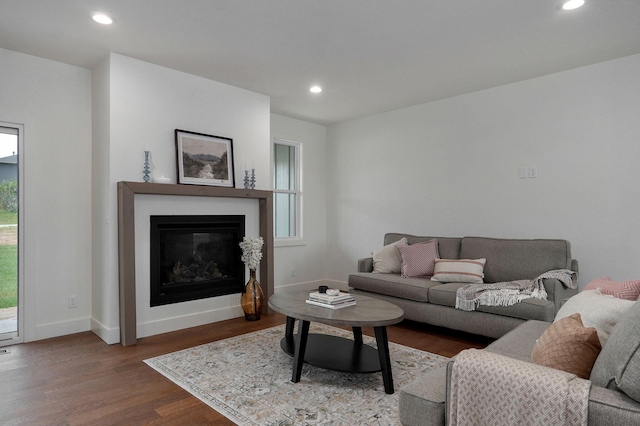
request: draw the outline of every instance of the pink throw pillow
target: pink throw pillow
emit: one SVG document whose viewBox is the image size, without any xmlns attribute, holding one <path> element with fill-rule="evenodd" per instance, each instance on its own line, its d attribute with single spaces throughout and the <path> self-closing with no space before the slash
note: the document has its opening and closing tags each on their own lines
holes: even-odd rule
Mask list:
<svg viewBox="0 0 640 426">
<path fill-rule="evenodd" d="M 640 295 L 640 280 L 633 280 L 618 282 L 613 281 L 608 276 L 603 278 L 599 278 L 589 283 L 583 290 L 593 290 L 600 289 L 601 293 L 605 295 L 610 295 L 617 298 L 636 301 Z"/>
<path fill-rule="evenodd" d="M 434 272 L 435 259 L 439 257 L 437 239 L 432 239 L 422 243 L 418 243 L 406 246 L 396 246 L 396 250 L 402 261 L 401 272 L 401 277 L 431 277 Z"/>
</svg>

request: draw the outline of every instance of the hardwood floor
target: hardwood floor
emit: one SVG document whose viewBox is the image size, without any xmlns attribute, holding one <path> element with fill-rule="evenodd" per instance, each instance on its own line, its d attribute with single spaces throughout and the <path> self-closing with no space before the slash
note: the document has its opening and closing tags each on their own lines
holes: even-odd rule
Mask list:
<svg viewBox="0 0 640 426">
<path fill-rule="evenodd" d="M 88 332 L 8 347 L 9 353 L 0 356 L 0 425 L 230 425 L 234 424 L 143 363 L 144 359 L 285 323 L 285 317 L 279 314 L 265 316 L 259 321 L 250 322 L 240 318 L 141 339 L 136 346 L 107 345 L 92 333 Z M 492 340 L 489 339 L 406 321 L 388 328 L 389 341 L 450 357 L 467 348 L 485 347 Z M 373 331 L 365 328 L 363 332 L 371 336 Z"/>
</svg>

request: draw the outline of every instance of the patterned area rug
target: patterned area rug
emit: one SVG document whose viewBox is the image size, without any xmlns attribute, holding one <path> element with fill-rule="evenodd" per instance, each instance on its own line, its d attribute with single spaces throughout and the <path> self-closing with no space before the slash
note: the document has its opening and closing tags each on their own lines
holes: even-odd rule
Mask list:
<svg viewBox="0 0 640 426">
<path fill-rule="evenodd" d="M 395 393 L 390 395 L 385 394 L 381 373 L 365 374 L 351 374 L 329 371 L 304 364 L 300 383 L 291 383 L 293 359 L 281 350 L 280 341 L 284 334 L 284 325 L 282 325 L 145 360 L 147 364 L 234 422 L 241 425 L 399 425 L 398 412 L 398 390 L 412 379 L 445 363 L 448 358 L 389 342 Z M 312 322 L 310 332 L 352 337 L 349 331 Z M 375 346 L 375 339 L 364 335 L 364 343 Z"/>
</svg>

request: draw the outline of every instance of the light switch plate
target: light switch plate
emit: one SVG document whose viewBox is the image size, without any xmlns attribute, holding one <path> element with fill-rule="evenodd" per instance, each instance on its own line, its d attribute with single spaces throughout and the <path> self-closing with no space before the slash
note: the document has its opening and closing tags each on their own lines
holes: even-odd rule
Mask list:
<svg viewBox="0 0 640 426">
<path fill-rule="evenodd" d="M 521 167 L 523 168 L 519 168 L 518 172 L 519 174 L 519 178 L 522 179 L 526 179 L 528 176 L 528 169 L 525 167 Z"/>
</svg>

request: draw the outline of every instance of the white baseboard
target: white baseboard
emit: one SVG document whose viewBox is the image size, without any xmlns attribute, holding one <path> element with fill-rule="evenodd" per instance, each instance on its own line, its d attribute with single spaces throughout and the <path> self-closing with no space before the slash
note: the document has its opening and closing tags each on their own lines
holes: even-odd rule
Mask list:
<svg viewBox="0 0 640 426">
<path fill-rule="evenodd" d="M 36 327 L 35 340 L 40 340 L 88 331 L 90 330 L 91 324 L 91 320 L 88 316 L 84 318 L 79 318 L 71 320 L 45 324 L 37 324 Z"/>
<path fill-rule="evenodd" d="M 313 281 L 277 286 L 274 290 L 274 292 L 288 291 L 303 290 L 312 290 L 316 289 L 321 285 L 325 285 L 331 288 L 338 288 L 344 291 L 348 291 L 348 286 L 346 282 L 344 282 L 333 280 L 322 279 Z"/>
<path fill-rule="evenodd" d="M 137 324 L 137 337 L 141 338 L 197 326 L 244 316 L 241 305 L 231 307 L 227 307 L 219 309 L 191 314 L 168 318 L 150 322 Z"/>
<path fill-rule="evenodd" d="M 115 328 L 109 328 L 100 322 L 93 318 L 91 320 L 91 331 L 103 340 L 106 344 L 115 344 L 120 342 L 120 331 L 119 327 Z"/>
<path fill-rule="evenodd" d="M 137 338 L 141 338 L 174 331 L 239 317 L 244 315 L 240 306 L 227 308 L 169 318 L 145 323 L 139 323 L 137 326 Z M 120 343 L 120 328 L 109 328 L 95 319 L 91 319 L 91 331 L 108 344 L 113 344 Z"/>
</svg>

